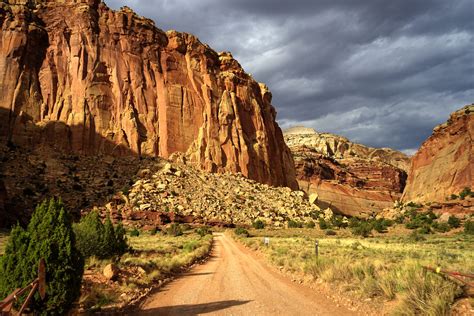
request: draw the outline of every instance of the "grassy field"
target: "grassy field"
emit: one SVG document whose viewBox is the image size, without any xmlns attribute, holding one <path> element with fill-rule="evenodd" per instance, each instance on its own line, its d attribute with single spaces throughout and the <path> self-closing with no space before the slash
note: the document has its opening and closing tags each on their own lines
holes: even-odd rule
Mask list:
<svg viewBox="0 0 474 316">
<path fill-rule="evenodd" d="M 87 261 L 80 304 L 84 310 L 96 310 L 108 307 L 119 308 L 128 305 L 148 293 L 152 286 L 180 271 L 197 260 L 206 256 L 210 250 L 212 243 L 212 235 L 200 236 L 190 229 L 182 235 L 177 237 L 161 234 L 140 233 L 138 237 L 129 237 L 129 243 L 133 250 L 122 256 L 116 264 L 120 271 L 117 278 L 113 282 L 104 280 L 102 273 L 104 267 L 112 261 L 108 260 L 99 260 L 92 258 Z"/>
<path fill-rule="evenodd" d="M 289 272 L 309 276 L 316 281 L 329 283 L 362 299 L 367 299 L 385 305 L 389 314 L 404 315 L 422 314 L 427 315 L 447 315 L 451 304 L 463 294 L 463 289 L 455 283 L 431 272 L 426 272 L 421 266 L 431 266 L 449 270 L 472 273 L 474 269 L 474 237 L 460 233 L 425 235 L 416 241 L 408 231 L 395 229 L 391 234 L 379 234 L 371 238 L 354 238 L 348 229 L 339 229 L 336 236 L 327 236 L 319 229 L 295 229 L 273 230 L 250 230 L 250 237 L 236 237 L 245 245 L 264 254 L 271 263 Z M 270 236 L 270 246 L 263 245 L 263 236 Z M 315 256 L 315 239 L 319 241 L 319 257 Z"/>
</svg>

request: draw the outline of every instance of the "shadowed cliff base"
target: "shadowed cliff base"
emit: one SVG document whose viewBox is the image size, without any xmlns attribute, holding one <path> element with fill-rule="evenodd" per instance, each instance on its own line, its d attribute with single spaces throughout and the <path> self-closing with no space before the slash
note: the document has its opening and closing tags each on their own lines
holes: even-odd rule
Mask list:
<svg viewBox="0 0 474 316">
<path fill-rule="evenodd" d="M 160 158 L 140 157 L 125 146 L 115 144 L 83 127 L 70 127 L 60 122 L 51 122 L 41 126 L 34 124 L 27 116 L 23 115 L 17 118 L 14 126 L 15 132 L 8 130 L 8 124 L 1 124 L 0 132 L 0 227 L 10 227 L 18 222 L 22 225 L 26 225 L 35 206 L 44 199 L 55 196 L 62 198 L 67 209 L 71 211 L 74 216 L 78 217 L 81 209 L 86 209 L 94 205 L 101 205 L 108 201 L 116 192 L 126 189 L 133 183 L 132 179 L 141 167 L 159 161 Z M 94 155 L 90 154 L 91 148 L 85 147 L 77 153 L 71 149 L 71 133 L 73 129 L 81 130 L 85 137 L 94 138 L 101 146 L 96 149 Z M 0 109 L 0 122 L 8 122 L 10 118 L 10 111 Z M 112 153 L 107 156 L 105 152 Z"/>
</svg>

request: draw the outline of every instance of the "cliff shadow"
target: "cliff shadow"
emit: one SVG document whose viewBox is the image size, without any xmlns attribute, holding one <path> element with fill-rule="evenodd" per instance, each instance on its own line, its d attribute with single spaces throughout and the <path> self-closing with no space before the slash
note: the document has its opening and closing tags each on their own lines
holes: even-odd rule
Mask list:
<svg viewBox="0 0 474 316">
<path fill-rule="evenodd" d="M 104 206 L 118 192 L 128 190 L 139 170 L 144 166 L 156 163 L 160 158 L 140 156 L 123 144 L 118 144 L 85 126 L 69 126 L 62 122 L 57 121 L 35 124 L 31 118 L 24 114 L 14 117 L 11 111 L 0 108 L 0 178 L 0 227 L 10 227 L 18 222 L 22 225 L 26 225 L 36 205 L 46 198 L 60 197 L 67 208 L 76 219 L 80 216 L 80 211 L 95 206 Z M 72 135 L 79 135 L 80 143 L 76 143 L 78 138 Z M 14 121 L 13 125 L 5 124 Z"/>
</svg>

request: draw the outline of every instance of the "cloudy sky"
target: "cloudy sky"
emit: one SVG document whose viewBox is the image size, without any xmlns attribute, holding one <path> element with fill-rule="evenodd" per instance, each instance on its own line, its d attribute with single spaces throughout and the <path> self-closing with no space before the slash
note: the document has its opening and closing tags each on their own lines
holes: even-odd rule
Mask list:
<svg viewBox="0 0 474 316">
<path fill-rule="evenodd" d="M 299 125 L 312 127 L 319 131 L 336 133 L 365 144 L 377 147 L 390 147 L 412 153 L 430 134 L 434 126 L 445 121 L 451 112 L 474 101 L 474 0 L 468 0 L 204 0 L 105 0 L 114 9 L 126 4 L 141 15 L 151 18 L 164 30 L 173 29 L 194 34 L 217 51 L 229 51 L 256 80 L 267 83 L 273 94 L 273 103 L 278 112 L 278 121 L 283 128 Z"/>
</svg>

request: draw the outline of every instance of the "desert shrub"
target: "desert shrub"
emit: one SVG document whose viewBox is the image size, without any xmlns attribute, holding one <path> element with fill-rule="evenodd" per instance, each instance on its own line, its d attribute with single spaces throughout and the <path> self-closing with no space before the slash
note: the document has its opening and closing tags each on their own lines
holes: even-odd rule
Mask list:
<svg viewBox="0 0 474 316">
<path fill-rule="evenodd" d="M 309 228 L 310 229 L 315 228 L 315 224 L 314 221 L 309 221 L 304 224 L 305 228 Z"/>
<path fill-rule="evenodd" d="M 129 232 L 131 233 L 129 233 L 131 237 L 138 237 L 140 234 L 139 230 L 135 228 L 134 229 Z"/>
<path fill-rule="evenodd" d="M 353 235 L 364 237 L 364 238 L 369 236 L 372 230 L 372 226 L 370 223 L 363 221 L 361 222 L 360 222 L 358 226 L 353 227 L 351 231 Z"/>
<path fill-rule="evenodd" d="M 204 237 L 205 235 L 212 234 L 212 232 L 208 226 L 203 226 L 198 228 L 197 227 L 196 232 L 199 236 Z"/>
<path fill-rule="evenodd" d="M 455 194 L 451 194 L 450 197 L 451 200 L 455 200 L 459 197 Z"/>
<path fill-rule="evenodd" d="M 471 220 L 464 222 L 464 233 L 471 235 L 474 235 L 474 221 L 469 221 Z"/>
<path fill-rule="evenodd" d="M 255 221 L 252 224 L 252 226 L 256 229 L 263 229 L 265 227 L 265 223 L 261 220 L 259 219 Z"/>
<path fill-rule="evenodd" d="M 303 223 L 298 221 L 290 220 L 287 222 L 288 228 L 301 228 L 303 227 Z"/>
<path fill-rule="evenodd" d="M 338 234 L 334 231 L 329 229 L 328 229 L 326 230 L 325 231 L 325 235 L 330 236 L 334 236 Z"/>
<path fill-rule="evenodd" d="M 241 227 L 237 227 L 234 231 L 235 234 L 238 235 L 246 237 L 249 237 L 249 233 L 245 228 Z"/>
<path fill-rule="evenodd" d="M 412 202 L 410 202 L 405 205 L 408 207 L 418 209 L 423 207 L 423 205 L 418 203 Z"/>
<path fill-rule="evenodd" d="M 399 224 L 403 224 L 405 219 L 405 216 L 404 215 L 400 215 L 398 216 L 394 219 L 395 224 L 396 223 Z"/>
<path fill-rule="evenodd" d="M 346 223 L 341 215 L 336 215 L 332 217 L 331 221 L 331 225 L 337 228 L 344 228 L 348 226 L 348 224 Z"/>
<path fill-rule="evenodd" d="M 123 226 L 122 223 L 118 223 L 116 227 L 115 228 L 115 254 L 119 255 L 123 254 L 129 250 L 129 247 L 126 235 L 126 231 Z"/>
<path fill-rule="evenodd" d="M 448 219 L 448 220 L 447 224 L 452 228 L 457 228 L 461 226 L 461 220 L 456 217 L 451 215 Z"/>
<path fill-rule="evenodd" d="M 431 226 L 429 224 L 425 224 L 421 227 L 417 229 L 418 233 L 423 234 L 431 234 L 433 232 Z"/>
<path fill-rule="evenodd" d="M 387 228 L 392 225 L 392 222 L 388 220 L 384 219 L 376 219 L 378 220 L 373 220 L 371 223 L 373 229 L 378 232 L 381 233 L 385 233 L 387 232 Z"/>
<path fill-rule="evenodd" d="M 323 230 L 330 228 L 330 225 L 322 218 L 320 218 L 318 222 L 319 227 L 322 231 Z"/>
<path fill-rule="evenodd" d="M 172 223 L 166 230 L 166 234 L 172 236 L 177 237 L 183 235 L 183 231 L 181 226 L 177 223 Z"/>
<path fill-rule="evenodd" d="M 36 314 L 47 315 L 66 315 L 74 302 L 79 297 L 84 264 L 84 260 L 75 246 L 75 238 L 70 217 L 60 200 L 51 199 L 40 204 L 35 210 L 26 230 L 18 226 L 13 229 L 5 250 L 5 254 L 0 258 L 0 297 L 5 297 L 16 288 L 24 287 L 37 278 L 37 268 L 39 260 L 43 258 L 46 264 L 47 296 L 42 301 L 37 293 L 33 298 L 31 305 Z M 24 300 L 24 295 L 20 300 Z"/>
<path fill-rule="evenodd" d="M 360 224 L 361 220 L 359 220 L 359 219 L 355 217 L 351 217 L 349 220 L 348 226 L 349 228 L 353 228 L 358 226 Z"/>
<path fill-rule="evenodd" d="M 451 226 L 447 223 L 438 223 L 434 222 L 432 226 L 433 227 L 435 231 L 442 233 L 443 233 L 447 232 L 451 230 Z"/>
<path fill-rule="evenodd" d="M 406 228 L 410 229 L 414 229 L 421 228 L 427 225 L 429 225 L 428 226 L 432 224 L 434 219 L 436 219 L 436 215 L 432 212 L 424 213 L 412 212 L 408 215 L 410 216 L 410 220 L 405 225 Z"/>
<path fill-rule="evenodd" d="M 157 234 L 158 230 L 156 227 L 154 227 L 149 231 L 150 235 L 152 235 L 153 236 Z"/>
</svg>

